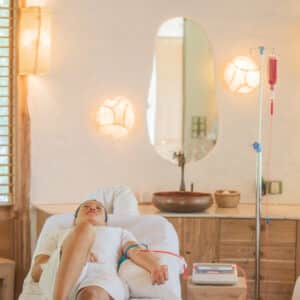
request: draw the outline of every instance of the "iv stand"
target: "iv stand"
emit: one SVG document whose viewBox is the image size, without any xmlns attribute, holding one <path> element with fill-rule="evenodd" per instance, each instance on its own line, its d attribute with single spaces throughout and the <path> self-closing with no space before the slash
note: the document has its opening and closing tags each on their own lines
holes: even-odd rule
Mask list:
<svg viewBox="0 0 300 300">
<path fill-rule="evenodd" d="M 256 272 L 255 295 L 255 299 L 258 300 L 260 299 L 260 234 L 261 226 L 260 222 L 261 218 L 261 212 L 262 190 L 262 114 L 263 92 L 263 85 L 264 63 L 264 47 L 259 47 L 260 57 L 260 72 L 259 95 L 258 100 L 259 104 L 258 135 L 258 139 L 253 145 L 253 147 L 256 152 Z"/>
</svg>

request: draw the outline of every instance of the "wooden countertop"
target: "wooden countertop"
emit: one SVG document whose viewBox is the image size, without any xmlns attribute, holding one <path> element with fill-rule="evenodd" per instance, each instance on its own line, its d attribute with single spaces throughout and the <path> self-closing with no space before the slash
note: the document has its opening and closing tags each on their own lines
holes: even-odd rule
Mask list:
<svg viewBox="0 0 300 300">
<path fill-rule="evenodd" d="M 156 214 L 164 216 L 169 218 L 182 217 L 190 217 L 213 218 L 255 218 L 255 204 L 244 203 L 240 203 L 238 207 L 233 209 L 227 208 L 219 208 L 214 205 L 210 208 L 203 212 L 199 213 L 167 213 L 159 211 L 158 209 L 151 204 L 140 204 L 139 207 L 140 213 L 148 215 L 151 214 Z M 300 220 L 300 205 L 296 204 L 282 205 L 284 204 L 262 204 L 262 218 L 268 217 L 272 219 Z M 33 208 L 41 211 L 50 215 L 74 212 L 77 207 L 78 207 L 78 203 L 53 204 L 39 203 L 32 203 Z"/>
</svg>

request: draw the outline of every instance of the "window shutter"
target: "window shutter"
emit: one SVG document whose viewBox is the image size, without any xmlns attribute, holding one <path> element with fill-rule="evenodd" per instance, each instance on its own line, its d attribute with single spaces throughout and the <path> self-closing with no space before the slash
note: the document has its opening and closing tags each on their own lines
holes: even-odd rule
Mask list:
<svg viewBox="0 0 300 300">
<path fill-rule="evenodd" d="M 14 113 L 15 83 L 15 48 L 14 31 L 13 29 L 15 25 L 13 22 L 14 18 L 13 0 L 0 0 L 0 204 L 13 202 L 14 192 L 14 143 Z"/>
</svg>

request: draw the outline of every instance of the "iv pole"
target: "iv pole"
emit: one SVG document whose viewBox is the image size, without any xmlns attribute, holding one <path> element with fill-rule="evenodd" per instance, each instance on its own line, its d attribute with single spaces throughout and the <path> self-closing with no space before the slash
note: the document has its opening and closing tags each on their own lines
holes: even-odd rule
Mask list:
<svg viewBox="0 0 300 300">
<path fill-rule="evenodd" d="M 262 189 L 262 115 L 263 93 L 263 85 L 264 63 L 264 47 L 259 47 L 260 59 L 260 74 L 259 91 L 258 100 L 259 108 L 258 131 L 258 139 L 253 145 L 253 147 L 256 152 L 256 273 L 255 294 L 255 299 L 258 300 L 260 299 L 260 233 L 261 227 L 260 229 L 261 211 Z"/>
</svg>

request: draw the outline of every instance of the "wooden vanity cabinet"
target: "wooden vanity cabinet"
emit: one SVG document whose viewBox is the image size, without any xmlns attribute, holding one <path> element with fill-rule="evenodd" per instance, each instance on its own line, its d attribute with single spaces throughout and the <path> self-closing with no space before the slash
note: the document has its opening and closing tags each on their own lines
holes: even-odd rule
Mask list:
<svg viewBox="0 0 300 300">
<path fill-rule="evenodd" d="M 234 263 L 241 267 L 245 271 L 247 275 L 248 291 L 249 299 L 253 298 L 254 292 L 255 264 L 255 221 L 250 219 L 221 219 L 220 222 L 219 255 L 218 260 L 219 262 L 230 263 Z"/>
<path fill-rule="evenodd" d="M 189 266 L 189 272 L 191 272 L 192 262 L 218 262 L 235 263 L 242 267 L 247 273 L 249 290 L 249 299 L 254 299 L 255 283 L 255 249 L 256 227 L 254 219 L 205 218 L 192 218 L 188 217 L 176 218 L 169 217 L 168 219 L 174 226 L 179 236 L 181 248 L 181 253 L 185 258 Z M 272 220 L 268 226 L 262 221 L 261 234 L 261 300 L 290 300 L 292 293 L 296 277 L 300 272 L 300 266 L 299 259 L 296 254 L 300 252 L 300 248 L 299 234 L 300 226 L 297 221 L 285 220 Z M 183 293 L 183 299 L 186 299 L 186 282 L 182 284 Z"/>
<path fill-rule="evenodd" d="M 269 225 L 263 225 L 261 237 L 261 300 L 290 300 L 292 295 L 294 285 L 296 277 L 296 266 L 297 222 L 290 220 L 271 220 Z"/>
</svg>

